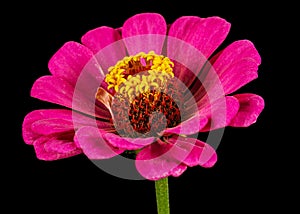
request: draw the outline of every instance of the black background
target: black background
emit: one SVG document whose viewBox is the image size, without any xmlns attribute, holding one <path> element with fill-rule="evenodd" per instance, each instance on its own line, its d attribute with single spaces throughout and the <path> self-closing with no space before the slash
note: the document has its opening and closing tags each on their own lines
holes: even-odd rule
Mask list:
<svg viewBox="0 0 300 214">
<path fill-rule="evenodd" d="M 278 32 L 286 30 L 278 11 L 282 7 L 274 3 L 265 7 L 257 2 L 223 3 L 184 0 L 182 1 L 131 1 L 96 3 L 83 2 L 64 5 L 57 3 L 21 4 L 9 8 L 11 12 L 7 18 L 16 17 L 12 23 L 4 21 L 9 30 L 3 43 L 10 47 L 12 60 L 9 72 L 14 75 L 11 101 L 14 112 L 9 122 L 14 131 L 9 140 L 9 149 L 2 152 L 10 155 L 5 160 L 7 184 L 3 184 L 8 190 L 5 198 L 17 206 L 10 206 L 10 209 L 20 208 L 26 211 L 66 211 L 71 212 L 82 209 L 91 214 L 92 210 L 96 213 L 156 213 L 154 183 L 150 181 L 134 181 L 121 179 L 107 174 L 98 168 L 83 155 L 52 162 L 41 161 L 36 158 L 33 147 L 24 143 L 21 134 L 21 127 L 24 116 L 31 111 L 37 109 L 54 107 L 54 105 L 40 101 L 30 97 L 30 88 L 38 77 L 49 74 L 47 63 L 51 56 L 67 41 L 79 42 L 82 35 L 91 29 L 102 26 L 120 27 L 126 19 L 137 13 L 146 12 L 157 12 L 162 14 L 168 23 L 172 23 L 176 18 L 186 15 L 193 15 L 202 17 L 217 16 L 224 18 L 231 23 L 231 30 L 223 45 L 227 45 L 236 40 L 249 39 L 254 43 L 262 58 L 262 63 L 259 69 L 259 77 L 239 91 L 260 94 L 265 100 L 266 106 L 257 122 L 248 128 L 226 128 L 222 141 L 217 150 L 219 160 L 213 168 L 205 169 L 198 167 L 190 168 L 178 178 L 169 178 L 171 213 L 203 213 L 208 210 L 212 211 L 221 210 L 225 212 L 237 211 L 241 213 L 252 210 L 280 208 L 285 195 L 278 192 L 287 189 L 277 177 L 285 173 L 284 164 L 278 160 L 278 147 L 284 142 L 279 142 L 275 129 L 281 116 L 274 112 L 278 106 L 277 99 L 279 95 L 278 83 L 275 82 L 280 72 L 277 64 L 278 50 L 281 44 Z"/>
</svg>

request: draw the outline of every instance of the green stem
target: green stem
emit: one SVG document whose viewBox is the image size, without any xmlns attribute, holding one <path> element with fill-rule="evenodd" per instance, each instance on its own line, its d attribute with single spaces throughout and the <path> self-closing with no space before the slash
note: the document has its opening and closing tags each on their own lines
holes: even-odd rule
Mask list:
<svg viewBox="0 0 300 214">
<path fill-rule="evenodd" d="M 168 183 L 168 179 L 167 177 L 156 181 L 155 181 L 156 199 L 157 204 L 157 208 L 158 214 L 170 214 L 169 201 L 169 194 Z"/>
</svg>

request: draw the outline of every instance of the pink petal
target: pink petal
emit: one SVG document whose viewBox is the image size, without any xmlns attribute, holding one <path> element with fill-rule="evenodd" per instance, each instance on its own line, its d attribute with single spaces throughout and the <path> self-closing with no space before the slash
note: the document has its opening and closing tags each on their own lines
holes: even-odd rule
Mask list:
<svg viewBox="0 0 300 214">
<path fill-rule="evenodd" d="M 176 20 L 169 28 L 167 49 L 168 57 L 176 61 L 175 63 L 174 72 L 175 76 L 181 80 L 189 87 L 195 80 L 207 60 L 211 55 L 225 39 L 230 29 L 230 23 L 226 22 L 226 20 L 216 17 L 202 18 L 194 16 L 185 16 Z M 199 81 L 204 81 L 201 77 Z M 197 90 L 199 84 L 196 84 Z"/>
<path fill-rule="evenodd" d="M 172 156 L 174 153 L 165 153 L 168 155 L 164 155 L 164 153 L 171 149 L 172 145 L 164 143 L 158 144 L 160 143 L 154 143 L 146 147 L 139 152 L 136 157 L 136 167 L 138 171 L 141 175 L 147 179 L 152 180 L 156 180 L 167 177 L 171 175 L 176 176 L 176 177 L 180 175 L 185 171 L 187 167 Z"/>
<path fill-rule="evenodd" d="M 213 166 L 217 161 L 217 155 L 214 149 L 209 145 L 199 140 L 191 138 L 180 137 L 177 139 L 170 139 L 169 141 L 173 143 L 178 147 L 186 151 L 188 151 L 188 154 L 182 162 L 191 167 L 198 165 L 208 168 Z"/>
<path fill-rule="evenodd" d="M 91 50 L 92 50 L 93 53 L 96 54 L 102 49 L 107 46 L 121 39 L 121 37 L 120 33 L 116 30 L 110 27 L 103 26 L 89 31 L 81 38 L 82 45 L 83 44 Z M 119 54 L 117 53 L 110 53 L 113 54 Z"/>
<path fill-rule="evenodd" d="M 70 84 L 75 85 L 79 76 L 82 71 L 84 67 L 93 56 L 93 53 L 89 49 L 82 45 L 78 43 L 74 42 L 67 42 L 56 52 L 50 60 L 48 64 L 49 69 L 51 73 L 55 76 L 60 77 L 69 82 Z"/>
<path fill-rule="evenodd" d="M 41 135 L 32 131 L 31 126 L 34 121 L 36 121 L 38 116 L 36 114 L 35 116 L 35 111 L 26 115 L 23 122 L 22 127 L 22 135 L 23 139 L 26 144 L 32 145 L 35 140 Z"/>
<path fill-rule="evenodd" d="M 93 54 L 93 52 L 86 47 L 78 43 L 74 42 L 67 42 L 56 52 L 50 60 L 48 66 L 50 71 L 53 75 L 62 79 L 68 83 L 79 91 L 79 90 L 86 94 L 85 96 L 93 97 L 97 89 L 101 84 L 104 80 L 105 76 L 103 69 L 100 65 L 96 58 Z M 118 49 L 117 53 L 122 53 Z M 108 55 L 113 56 L 113 52 Z M 123 46 L 123 53 L 125 49 Z M 115 64 L 115 60 L 113 63 Z M 111 57 L 108 58 L 111 59 Z"/>
<path fill-rule="evenodd" d="M 165 133 L 169 133 L 180 134 L 189 135 L 197 133 L 202 129 L 204 128 L 208 121 L 209 120 L 205 117 L 199 117 L 195 116 L 181 123 L 175 127 L 171 128 L 167 128 L 164 132 Z"/>
<path fill-rule="evenodd" d="M 72 130 L 74 130 L 73 123 L 71 120 L 66 120 L 58 118 L 49 118 L 51 119 L 46 119 L 38 120 L 32 123 L 31 128 L 33 132 L 38 133 L 42 135 L 49 135 L 55 133 L 64 132 Z"/>
<path fill-rule="evenodd" d="M 56 110 L 36 110 L 31 112 L 25 116 L 22 126 L 22 132 L 25 143 L 29 144 L 33 144 L 36 139 L 42 135 L 42 133 L 38 132 L 32 130 L 32 126 L 34 122 L 51 118 L 61 118 L 59 119 L 71 118 L 72 111 L 68 110 L 62 110 L 58 109 Z M 60 124 L 56 124 L 52 126 L 60 127 Z M 73 126 L 68 129 L 68 131 L 73 130 Z M 50 134 L 54 133 L 56 132 L 50 132 L 52 133 Z"/>
<path fill-rule="evenodd" d="M 65 132 L 65 134 L 61 134 L 49 136 L 43 136 L 34 141 L 34 146 L 37 157 L 38 158 L 42 160 L 46 160 L 48 161 L 71 157 L 79 154 L 82 153 L 81 149 L 77 147 L 73 141 L 73 139 L 74 133 L 72 133 L 66 134 Z"/>
<path fill-rule="evenodd" d="M 187 166 L 194 166 L 199 165 L 203 167 L 211 167 L 215 164 L 217 160 L 217 156 L 215 150 L 209 145 L 203 142 L 193 138 L 187 138 L 178 136 L 175 138 L 167 139 L 167 143 L 159 141 L 146 147 L 140 151 L 137 155 L 136 160 L 136 167 L 140 174 L 144 177 L 150 180 L 157 180 L 171 175 L 174 176 L 179 176 L 186 170 Z"/>
<path fill-rule="evenodd" d="M 258 67 L 261 63 L 261 59 L 259 53 L 251 42 L 247 40 L 240 40 L 242 41 L 237 41 L 233 43 L 227 47 L 221 52 L 211 59 L 212 64 L 213 62 L 213 68 L 218 75 L 223 86 L 225 94 L 230 94 L 254 79 L 257 78 L 257 73 Z"/>
<path fill-rule="evenodd" d="M 202 53 L 204 57 L 208 58 L 225 39 L 229 31 L 230 27 L 230 23 L 226 22 L 224 19 L 217 17 L 202 18 L 194 16 L 185 16 L 176 20 L 171 26 L 169 30 L 168 36 L 174 37 L 184 41 L 195 47 Z M 177 53 L 181 51 L 180 47 L 171 45 L 173 44 L 168 42 L 168 52 Z"/>
<path fill-rule="evenodd" d="M 226 126 L 228 126 L 231 121 L 235 116 L 237 113 L 239 109 L 239 104 L 238 100 L 234 97 L 230 96 L 226 96 L 225 98 L 222 98 L 215 101 L 211 104 L 209 104 L 206 106 L 200 107 L 199 112 L 200 115 L 203 115 L 207 117 L 209 121 L 205 127 L 200 131 L 203 132 L 214 130 L 219 128 L 223 128 Z"/>
<path fill-rule="evenodd" d="M 207 61 L 207 58 L 197 49 L 191 45 L 181 40 L 177 39 L 173 37 L 168 37 L 168 47 L 167 56 L 174 62 L 174 66 L 173 70 L 175 77 L 176 77 L 180 80 L 189 88 L 193 82 L 196 79 L 198 74 Z"/>
<path fill-rule="evenodd" d="M 65 131 L 75 130 L 84 126 L 94 126 L 103 130 L 113 130 L 113 125 L 110 123 L 101 121 L 73 112 L 73 116 L 72 114 L 69 118 L 60 118 L 57 116 L 54 118 L 44 119 L 42 118 L 32 123 L 31 128 L 33 132 L 38 133 L 42 135 L 49 135 L 54 133 L 67 132 Z"/>
<path fill-rule="evenodd" d="M 126 55 L 126 51 L 125 46 L 121 40 L 122 38 L 119 31 L 109 27 L 103 26 L 92 30 L 86 33 L 81 39 L 82 43 L 86 46 L 93 51 L 97 60 L 106 75 L 106 73 L 108 68 L 116 64 L 119 60 L 123 59 Z"/>
<path fill-rule="evenodd" d="M 107 159 L 115 156 L 123 152 L 125 150 L 123 149 L 119 149 L 114 147 L 107 143 L 103 137 L 103 132 L 98 129 L 94 127 L 84 127 L 79 129 L 76 133 L 75 138 L 75 143 L 80 146 L 80 147 L 85 155 L 90 159 Z"/>
<path fill-rule="evenodd" d="M 178 177 L 187 169 L 187 165 L 183 164 L 179 164 L 179 165 L 175 167 L 169 172 L 171 176 L 172 175 L 174 177 Z M 163 177 L 159 177 L 153 180 L 158 180 L 162 178 Z"/>
<path fill-rule="evenodd" d="M 128 138 L 122 137 L 118 135 L 110 133 L 106 133 L 108 134 L 104 134 L 104 136 L 105 140 L 111 144 L 112 146 L 128 150 L 132 150 L 141 149 L 141 148 L 154 142 L 155 140 L 155 138 L 154 137 L 144 138 Z"/>
<path fill-rule="evenodd" d="M 202 68 L 200 73 L 194 81 L 193 79 L 193 84 L 189 87 L 190 93 L 194 94 L 193 95 L 192 99 L 189 99 L 186 104 L 189 106 L 191 102 L 192 103 L 196 101 L 198 105 L 202 105 L 208 103 L 206 102 L 210 102 L 213 103 L 214 101 L 219 99 L 225 96 L 224 88 L 223 84 L 220 79 L 219 75 L 213 68 L 212 66 L 208 61 L 203 68 Z"/>
<path fill-rule="evenodd" d="M 53 76 L 43 76 L 36 80 L 31 90 L 31 96 L 39 99 L 45 101 L 51 102 L 57 104 L 83 112 L 94 116 L 96 110 L 96 112 L 98 117 L 108 119 L 106 118 L 110 118 L 110 114 L 108 110 L 104 107 L 95 106 L 95 99 L 93 100 L 90 99 L 91 96 L 87 96 L 86 94 L 80 92 L 79 89 L 74 96 L 74 87 L 67 82 L 63 79 L 59 77 Z M 93 96 L 94 99 L 95 92 Z"/>
<path fill-rule="evenodd" d="M 167 31 L 167 27 L 166 23 L 164 19 L 160 14 L 154 13 L 141 13 L 143 14 L 138 14 L 128 19 L 124 24 L 122 28 L 122 36 L 126 45 L 129 54 L 134 55 L 140 52 L 148 53 L 149 51 L 153 51 L 158 54 L 160 54 L 162 50 L 166 33 Z"/>
<path fill-rule="evenodd" d="M 104 122 L 98 120 L 96 121 L 92 118 L 86 116 L 69 110 L 57 109 L 48 109 L 46 110 L 36 110 L 26 115 L 23 122 L 22 128 L 22 132 L 25 143 L 29 144 L 33 144 L 35 140 L 43 135 L 47 135 L 60 134 L 60 133 L 74 131 L 74 130 L 83 126 L 96 126 L 103 129 L 111 129 L 113 124 Z"/>
<path fill-rule="evenodd" d="M 233 96 L 237 99 L 238 99 L 240 106 L 238 113 L 236 115 L 231 121 L 229 125 L 231 126 L 238 127 L 247 127 L 256 122 L 257 119 L 260 114 L 264 108 L 264 102 L 263 98 L 258 95 L 254 94 L 246 93 L 244 94 L 237 94 Z"/>
<path fill-rule="evenodd" d="M 74 88 L 72 85 L 63 79 L 59 77 L 49 76 L 42 76 L 34 82 L 34 83 L 31 90 L 31 96 L 42 100 L 62 105 L 63 106 L 70 107 L 71 109 L 72 103 L 72 99 Z"/>
</svg>

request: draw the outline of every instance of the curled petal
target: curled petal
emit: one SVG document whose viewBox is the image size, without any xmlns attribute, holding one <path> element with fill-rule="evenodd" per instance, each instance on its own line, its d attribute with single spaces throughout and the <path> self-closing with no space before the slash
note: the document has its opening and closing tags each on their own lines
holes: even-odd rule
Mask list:
<svg viewBox="0 0 300 214">
<path fill-rule="evenodd" d="M 82 153 L 81 149 L 77 147 L 73 140 L 74 133 L 70 132 L 71 133 L 62 133 L 54 135 L 46 136 L 42 136 L 35 140 L 33 144 L 35 149 L 36 154 L 38 159 L 50 161 L 59 159 L 66 158 L 77 155 L 81 153 Z"/>
<path fill-rule="evenodd" d="M 94 127 L 81 127 L 76 133 L 75 138 L 75 142 L 82 150 L 85 155 L 90 159 L 106 159 L 111 158 L 123 152 L 125 150 L 123 149 L 116 148 L 109 144 L 103 137 L 104 132 Z"/>
<path fill-rule="evenodd" d="M 199 165 L 206 168 L 212 167 L 217 161 L 217 155 L 215 151 L 210 145 L 203 142 L 197 139 L 180 137 L 176 139 L 173 139 L 175 138 L 168 140 L 171 142 L 182 150 L 187 151 L 187 154 L 183 161 L 183 163 L 190 167 L 194 166 Z"/>
<path fill-rule="evenodd" d="M 244 93 L 246 94 L 237 94 L 233 96 L 239 101 L 240 106 L 239 110 L 236 115 L 231 121 L 229 125 L 231 126 L 238 127 L 247 127 L 256 122 L 257 119 L 264 107 L 264 101 L 262 97 L 258 95 L 249 93 Z"/>
<path fill-rule="evenodd" d="M 200 131 L 203 132 L 210 131 L 228 126 L 237 113 L 239 109 L 239 103 L 237 99 L 235 97 L 231 96 L 227 96 L 224 98 L 222 98 L 215 101 L 211 104 L 208 104 L 208 105 L 204 107 L 200 107 L 199 111 L 200 115 L 204 115 L 208 118 L 208 122 L 207 125 Z"/>
<path fill-rule="evenodd" d="M 91 118 L 86 116 L 79 113 L 73 112 L 71 110 L 61 109 L 48 109 L 46 110 L 36 110 L 31 112 L 25 116 L 22 127 L 22 132 L 25 143 L 29 144 L 33 144 L 36 139 L 42 136 L 46 136 L 56 134 L 58 135 L 67 132 L 74 131 L 78 128 L 85 126 L 92 126 L 96 124 L 100 128 L 105 129 L 111 129 L 113 124 L 100 121 L 96 121 Z"/>
<path fill-rule="evenodd" d="M 186 169 L 186 165 L 180 163 L 177 159 L 172 156 L 172 153 L 166 152 L 171 149 L 173 145 L 167 144 L 163 144 L 155 143 L 146 147 L 139 152 L 136 157 L 136 167 L 138 171 L 141 175 L 147 179 L 152 180 L 158 180 L 167 177 L 171 175 L 176 177 L 182 174 Z"/>
<path fill-rule="evenodd" d="M 144 138 L 125 138 L 115 134 L 111 133 L 106 133 L 108 134 L 104 134 L 104 138 L 112 145 L 115 147 L 116 147 L 128 150 L 133 150 L 142 148 L 154 142 L 155 140 L 155 138 L 154 137 Z"/>
<path fill-rule="evenodd" d="M 57 133 L 57 131 L 61 132 L 62 130 L 66 131 L 70 131 L 74 130 L 73 125 L 68 122 L 72 120 L 72 111 L 68 110 L 58 109 L 54 109 L 56 110 L 36 110 L 31 112 L 25 116 L 22 126 L 22 132 L 25 143 L 29 144 L 33 144 L 36 139 L 45 134 L 52 134 Z M 53 119 L 50 124 L 45 122 L 49 119 Z M 64 123 L 60 123 L 62 121 L 64 121 Z M 41 124 L 41 126 L 38 125 Z M 48 128 L 45 127 L 48 126 Z"/>
<path fill-rule="evenodd" d="M 178 136 L 175 138 L 171 138 L 164 142 L 159 141 L 143 148 L 137 155 L 136 160 L 136 165 L 137 169 L 141 175 L 148 179 L 153 180 L 157 180 L 171 175 L 174 176 L 179 176 L 186 170 L 187 166 L 194 166 L 199 165 L 203 167 L 211 167 L 215 164 L 217 160 L 217 156 L 215 150 L 209 145 L 205 143 L 194 138 L 187 138 Z"/>
<path fill-rule="evenodd" d="M 179 165 L 173 168 L 173 169 L 168 173 L 174 177 L 178 177 L 187 169 L 187 165 L 183 164 L 179 164 Z M 157 178 L 156 180 L 158 180 Z"/>
</svg>

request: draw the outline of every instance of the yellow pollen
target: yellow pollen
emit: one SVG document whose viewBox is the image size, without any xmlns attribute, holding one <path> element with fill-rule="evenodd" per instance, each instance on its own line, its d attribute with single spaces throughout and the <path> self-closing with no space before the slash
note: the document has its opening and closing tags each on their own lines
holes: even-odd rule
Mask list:
<svg viewBox="0 0 300 214">
<path fill-rule="evenodd" d="M 110 67 L 108 70 L 109 72 L 106 76 L 105 81 L 108 85 L 108 89 L 112 88 L 117 92 L 130 99 L 137 93 L 143 93 L 148 91 L 155 86 L 155 90 L 159 90 L 163 88 L 166 83 L 168 79 L 175 77 L 173 71 L 174 64 L 169 58 L 162 55 L 158 55 L 153 52 L 155 51 L 151 51 L 147 54 L 142 52 L 134 56 L 125 57 L 121 60 L 117 62 L 115 66 Z M 138 73 L 143 71 L 148 73 L 145 75 L 138 75 Z"/>
</svg>

